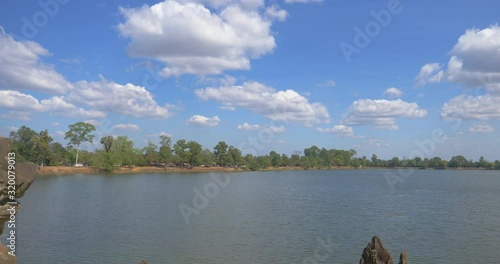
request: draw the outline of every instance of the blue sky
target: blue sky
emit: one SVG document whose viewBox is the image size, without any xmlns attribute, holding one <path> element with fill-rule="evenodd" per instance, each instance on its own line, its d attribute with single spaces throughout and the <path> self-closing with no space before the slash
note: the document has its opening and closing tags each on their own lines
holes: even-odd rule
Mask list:
<svg viewBox="0 0 500 264">
<path fill-rule="evenodd" d="M 157 143 L 159 134 L 170 134 L 175 142 L 179 139 L 196 140 L 210 150 L 221 139 L 245 152 L 261 155 L 273 150 L 290 155 L 312 145 L 329 148 L 357 150 L 359 156 L 377 154 L 380 158 L 403 157 L 449 157 L 460 154 L 475 160 L 481 155 L 490 160 L 499 159 L 500 79 L 500 31 L 497 1 L 419 1 L 401 0 L 375 1 L 239 0 L 95 1 L 43 0 L 30 2 L 7 0 L 0 3 L 0 134 L 6 136 L 24 124 L 37 131 L 48 129 L 54 140 L 65 143 L 63 134 L 71 123 L 85 121 L 96 125 L 96 135 L 128 135 L 140 148 L 149 140 Z M 96 143 L 87 149 L 100 146 Z"/>
</svg>

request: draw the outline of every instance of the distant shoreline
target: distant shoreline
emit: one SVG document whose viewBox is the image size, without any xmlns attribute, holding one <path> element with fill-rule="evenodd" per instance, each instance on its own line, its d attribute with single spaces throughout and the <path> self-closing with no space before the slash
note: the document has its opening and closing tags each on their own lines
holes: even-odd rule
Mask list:
<svg viewBox="0 0 500 264">
<path fill-rule="evenodd" d="M 123 167 L 119 168 L 111 173 L 109 174 L 127 174 L 150 173 L 187 173 L 220 172 L 246 172 L 250 171 L 249 169 L 224 167 L 195 167 L 191 168 L 169 167 L 136 166 L 132 168 Z M 106 174 L 96 167 L 90 166 L 83 167 L 63 166 L 45 166 L 39 168 L 38 175 L 56 175 L 95 174 Z M 399 167 L 395 168 L 383 167 L 365 167 L 361 168 L 347 167 L 313 168 L 305 169 L 302 167 L 270 167 L 270 168 L 258 170 L 256 171 L 282 171 L 305 170 L 360 170 L 358 169 L 367 170 L 396 170 L 400 169 L 405 170 L 411 169 L 418 170 L 437 170 L 433 168 L 422 169 L 418 167 Z M 448 168 L 442 170 L 485 170 L 481 168 Z"/>
</svg>

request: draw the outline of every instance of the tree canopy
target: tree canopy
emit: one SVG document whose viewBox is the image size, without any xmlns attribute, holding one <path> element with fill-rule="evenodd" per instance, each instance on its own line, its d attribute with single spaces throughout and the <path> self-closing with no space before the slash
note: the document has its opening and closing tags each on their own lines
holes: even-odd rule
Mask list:
<svg viewBox="0 0 500 264">
<path fill-rule="evenodd" d="M 305 148 L 302 156 L 300 151 L 289 155 L 272 151 L 265 155 L 257 156 L 250 154 L 243 154 L 240 149 L 229 145 L 224 141 L 220 141 L 213 147 L 213 151 L 206 149 L 200 144 L 194 140 L 178 139 L 172 147 L 172 138 L 167 135 L 160 135 L 157 141 L 149 141 L 143 148 L 136 148 L 134 142 L 126 136 L 102 136 L 99 141 L 103 147 L 92 152 L 78 149 L 83 142 L 93 142 L 95 127 L 90 124 L 79 122 L 69 126 L 69 130 L 64 138 L 68 140 L 68 145 L 65 149 L 60 142 L 54 142 L 47 130 L 37 132 L 28 127 L 24 126 L 10 133 L 10 138 L 13 143 L 13 150 L 20 161 L 30 161 L 42 165 L 64 165 L 81 161 L 89 165 L 96 166 L 106 171 L 112 171 L 121 166 L 190 166 L 208 166 L 237 167 L 253 170 L 265 169 L 269 167 L 301 167 L 305 169 L 341 167 L 350 167 L 354 168 L 367 167 L 382 167 L 393 168 L 406 167 L 442 169 L 451 168 L 467 168 L 500 169 L 500 160 L 490 161 L 481 156 L 477 162 L 460 155 L 454 156 L 448 161 L 439 157 L 415 157 L 411 159 L 395 157 L 383 161 L 374 153 L 369 160 L 366 156 L 358 157 L 356 151 L 352 149 L 348 150 L 320 148 L 316 146 Z"/>
</svg>

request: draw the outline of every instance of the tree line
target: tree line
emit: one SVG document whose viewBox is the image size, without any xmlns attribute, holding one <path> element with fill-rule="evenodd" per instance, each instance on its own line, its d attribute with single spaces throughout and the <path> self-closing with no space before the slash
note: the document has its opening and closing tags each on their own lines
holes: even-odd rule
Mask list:
<svg viewBox="0 0 500 264">
<path fill-rule="evenodd" d="M 120 167 L 147 166 L 174 166 L 187 167 L 204 166 L 237 167 L 252 170 L 265 169 L 271 167 L 301 167 L 305 169 L 320 168 L 347 167 L 359 168 L 366 167 L 379 167 L 383 168 L 408 167 L 443 169 L 450 168 L 471 168 L 500 169 L 500 161 L 489 162 L 481 156 L 478 161 L 468 160 L 463 155 L 453 156 L 449 161 L 439 157 L 427 158 L 415 157 L 411 159 L 401 159 L 397 157 L 387 160 L 380 160 L 375 153 L 369 160 L 366 156 L 358 157 L 354 149 L 347 150 L 329 149 L 312 146 L 303 150 L 303 154 L 293 154 L 289 156 L 272 151 L 268 154 L 259 156 L 249 154 L 243 155 L 239 149 L 220 140 L 212 149 L 203 148 L 198 142 L 179 139 L 174 143 L 169 135 L 160 135 L 158 143 L 150 141 L 142 148 L 136 147 L 133 141 L 126 136 L 103 136 L 98 140 L 102 147 L 92 152 L 80 149 L 81 144 L 88 142 L 93 143 L 95 136 L 95 127 L 89 123 L 78 122 L 69 126 L 64 138 L 69 141 L 66 146 L 58 142 L 54 142 L 47 130 L 37 132 L 26 126 L 10 133 L 13 149 L 19 162 L 28 161 L 44 166 L 60 166 L 78 164 L 98 167 L 104 171 L 110 172 Z"/>
</svg>

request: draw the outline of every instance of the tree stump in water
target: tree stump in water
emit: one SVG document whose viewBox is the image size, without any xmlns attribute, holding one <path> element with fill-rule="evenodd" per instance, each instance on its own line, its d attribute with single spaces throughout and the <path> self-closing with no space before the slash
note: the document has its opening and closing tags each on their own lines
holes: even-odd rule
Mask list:
<svg viewBox="0 0 500 264">
<path fill-rule="evenodd" d="M 362 264 L 394 264 L 393 260 L 388 250 L 384 246 L 381 240 L 378 236 L 374 236 L 371 241 L 365 248 L 363 251 L 362 256 L 359 263 Z M 408 255 L 404 250 L 400 255 L 399 264 L 409 264 Z"/>
</svg>

